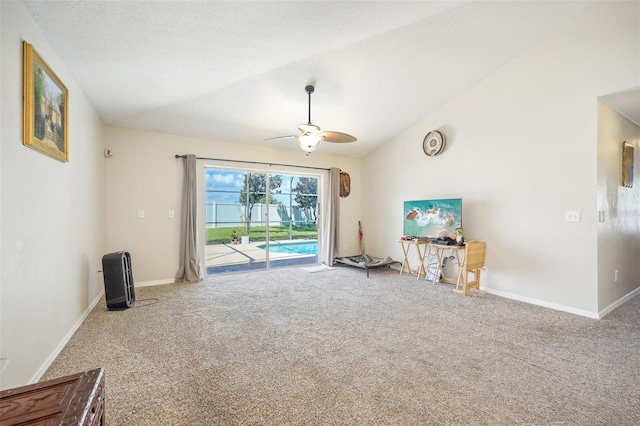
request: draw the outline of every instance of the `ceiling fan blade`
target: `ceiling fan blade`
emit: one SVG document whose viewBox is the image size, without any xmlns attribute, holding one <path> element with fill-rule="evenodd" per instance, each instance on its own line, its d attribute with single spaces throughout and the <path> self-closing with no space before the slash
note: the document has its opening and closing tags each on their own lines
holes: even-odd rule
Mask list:
<svg viewBox="0 0 640 426">
<path fill-rule="evenodd" d="M 345 133 L 333 131 L 323 131 L 321 133 L 323 140 L 327 142 L 340 143 L 349 143 L 357 141 L 357 138 L 351 135 Z"/>
<path fill-rule="evenodd" d="M 296 135 L 285 135 L 287 136 L 282 136 L 274 137 L 263 139 L 263 141 L 283 140 L 286 139 L 296 139 L 299 137 Z"/>
</svg>

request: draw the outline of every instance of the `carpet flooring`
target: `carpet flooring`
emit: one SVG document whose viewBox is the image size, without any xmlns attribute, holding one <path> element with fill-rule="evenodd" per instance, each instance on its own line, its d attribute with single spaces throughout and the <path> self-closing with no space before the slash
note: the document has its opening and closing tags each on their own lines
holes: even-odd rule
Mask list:
<svg viewBox="0 0 640 426">
<path fill-rule="evenodd" d="M 363 270 L 341 266 L 313 274 L 297 268 L 214 276 L 198 284 L 176 284 L 136 288 L 136 307 L 122 311 L 108 311 L 102 302 L 91 313 L 47 371 L 42 380 L 100 367 L 106 369 L 106 419 L 108 425 L 549 425 L 640 425 L 640 298 L 634 298 L 600 321 L 488 295 L 472 299 L 453 292 L 451 284 L 433 284 L 390 269 L 375 269 L 368 278 Z"/>
</svg>

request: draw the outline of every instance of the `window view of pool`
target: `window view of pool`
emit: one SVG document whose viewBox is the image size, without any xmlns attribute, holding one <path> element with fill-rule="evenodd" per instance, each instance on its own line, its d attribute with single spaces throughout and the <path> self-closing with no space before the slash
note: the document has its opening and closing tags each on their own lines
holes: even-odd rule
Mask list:
<svg viewBox="0 0 640 426">
<path fill-rule="evenodd" d="M 270 252 L 277 253 L 286 253 L 309 254 L 317 255 L 317 241 L 304 241 L 302 242 L 271 242 L 269 248 Z M 266 244 L 261 244 L 256 247 L 263 249 L 266 249 Z"/>
</svg>

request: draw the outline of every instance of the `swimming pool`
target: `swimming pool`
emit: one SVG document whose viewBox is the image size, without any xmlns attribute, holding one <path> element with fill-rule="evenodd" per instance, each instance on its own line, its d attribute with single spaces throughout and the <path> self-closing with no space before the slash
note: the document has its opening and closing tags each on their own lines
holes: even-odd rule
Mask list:
<svg viewBox="0 0 640 426">
<path fill-rule="evenodd" d="M 317 242 L 315 239 L 314 241 L 292 242 L 271 242 L 269 246 L 270 252 L 277 253 L 287 253 L 306 254 L 310 254 L 317 255 Z M 256 247 L 263 249 L 266 249 L 266 244 L 261 244 Z"/>
</svg>

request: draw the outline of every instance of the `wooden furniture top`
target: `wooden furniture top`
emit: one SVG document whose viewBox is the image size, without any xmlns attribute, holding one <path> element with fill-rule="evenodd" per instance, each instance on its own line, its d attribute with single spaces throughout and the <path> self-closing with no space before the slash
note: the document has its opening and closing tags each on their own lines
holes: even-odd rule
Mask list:
<svg viewBox="0 0 640 426">
<path fill-rule="evenodd" d="M 415 239 L 407 240 L 402 240 L 402 239 L 398 241 L 401 243 L 416 244 L 420 245 L 421 244 L 428 244 L 431 242 L 428 240 Z"/>
<path fill-rule="evenodd" d="M 6 390 L 0 392 L 0 426 L 23 425 L 104 425 L 104 369 L 100 368 L 51 380 Z"/>
<path fill-rule="evenodd" d="M 465 249 L 465 245 L 450 244 L 451 245 L 443 244 L 439 244 L 435 242 L 430 242 L 429 246 L 430 245 L 434 247 L 444 249 L 448 249 L 463 250 Z"/>
</svg>

